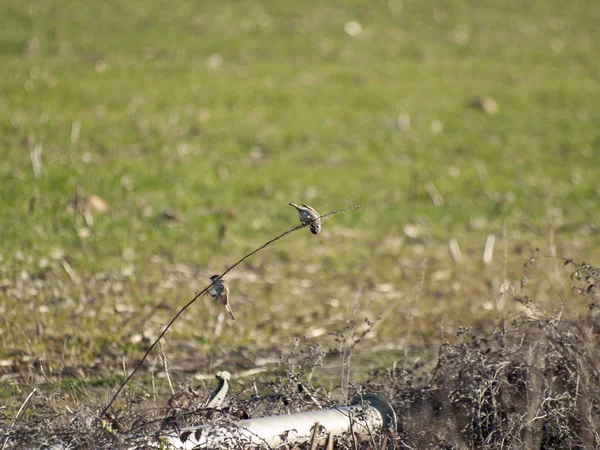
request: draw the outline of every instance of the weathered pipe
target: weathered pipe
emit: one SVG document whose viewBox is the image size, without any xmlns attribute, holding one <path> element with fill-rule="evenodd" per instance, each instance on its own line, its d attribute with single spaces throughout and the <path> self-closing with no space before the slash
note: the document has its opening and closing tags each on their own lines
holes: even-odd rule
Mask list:
<svg viewBox="0 0 600 450">
<path fill-rule="evenodd" d="M 319 423 L 318 443 L 323 445 L 331 432 L 336 437 L 352 434 L 356 434 L 366 439 L 385 428 L 396 428 L 396 415 L 388 400 L 384 397 L 376 394 L 367 394 L 355 398 L 350 406 L 341 406 L 323 410 L 245 420 L 223 425 L 205 425 L 182 428 L 177 436 L 165 436 L 172 449 L 199 449 L 242 448 L 248 446 L 277 447 L 282 444 L 300 444 L 311 440 L 315 424 Z"/>
</svg>

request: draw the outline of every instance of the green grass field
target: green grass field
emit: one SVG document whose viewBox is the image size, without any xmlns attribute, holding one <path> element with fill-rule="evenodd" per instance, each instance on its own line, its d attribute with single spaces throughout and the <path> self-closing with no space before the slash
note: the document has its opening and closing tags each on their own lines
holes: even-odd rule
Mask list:
<svg viewBox="0 0 600 450">
<path fill-rule="evenodd" d="M 481 333 L 491 333 L 501 317 L 518 311 L 518 303 L 499 295 L 504 278 L 513 282 L 515 296 L 525 270 L 530 288 L 550 311 L 559 305 L 568 291 L 569 272 L 557 261 L 540 257 L 536 272 L 522 266 L 536 252 L 598 262 L 600 183 L 600 59 L 598 55 L 600 4 L 590 1 L 433 1 L 345 2 L 161 1 L 97 2 L 5 0 L 0 7 L 4 25 L 0 28 L 0 201 L 0 396 L 17 407 L 34 385 L 54 389 L 46 380 L 75 386 L 81 397 L 104 403 L 122 379 L 177 310 L 208 284 L 208 278 L 299 221 L 289 202 L 308 203 L 323 213 L 355 204 L 363 208 L 330 218 L 318 237 L 303 229 L 272 245 L 229 274 L 236 322 L 229 321 L 209 299 L 200 299 L 180 319 L 134 381 L 148 387 L 151 366 L 160 371 L 159 355 L 166 354 L 176 383 L 193 383 L 193 376 L 227 369 L 234 374 L 288 354 L 299 337 L 301 347 L 337 348 L 336 336 L 363 333 L 365 320 L 381 319 L 356 348 L 351 378 L 404 358 L 431 358 L 442 338 L 452 339 L 460 326 L 473 326 Z M 329 389 L 340 384 L 340 357 L 332 357 L 315 375 Z M 481 261 L 487 235 L 496 236 L 492 262 Z M 570 303 L 566 311 L 574 317 L 587 311 L 585 303 Z M 456 240 L 463 260 L 450 251 L 449 240 Z M 483 108 L 472 105 L 483 98 L 494 105 Z M 159 380 L 159 392 L 169 392 L 164 378 Z"/>
</svg>

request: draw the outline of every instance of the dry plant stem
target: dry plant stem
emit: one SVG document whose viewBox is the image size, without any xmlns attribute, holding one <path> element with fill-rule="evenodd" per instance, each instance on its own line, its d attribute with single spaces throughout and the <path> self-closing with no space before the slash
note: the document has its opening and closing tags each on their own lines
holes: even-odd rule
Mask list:
<svg viewBox="0 0 600 450">
<path fill-rule="evenodd" d="M 42 171 L 42 163 L 41 159 L 42 153 L 42 144 L 36 144 L 33 150 L 30 151 L 30 157 L 32 165 L 32 170 L 35 178 L 38 179 L 41 177 Z"/>
<path fill-rule="evenodd" d="M 65 364 L 65 357 L 67 349 L 67 343 L 70 336 L 68 334 L 65 338 L 63 345 L 63 350 L 61 356 L 61 361 L 59 369 L 59 375 L 58 373 L 59 380 L 58 385 L 59 383 L 59 392 L 60 392 L 62 384 L 62 374 L 64 370 Z"/>
<path fill-rule="evenodd" d="M 403 371 L 406 372 L 406 368 L 408 352 L 408 343 L 412 331 L 412 327 L 414 315 L 414 306 L 418 298 L 422 296 L 423 289 L 425 278 L 425 276 L 428 260 L 426 259 L 422 261 L 421 272 L 415 293 L 411 298 L 411 300 L 407 306 L 409 314 L 405 340 L 404 345 L 404 350 Z"/>
<path fill-rule="evenodd" d="M 172 395 L 175 395 L 175 391 L 173 386 L 169 372 L 168 363 L 169 365 L 162 343 L 161 344 L 160 348 L 162 355 L 162 361 L 167 380 L 171 391 Z"/>
<path fill-rule="evenodd" d="M 451 255 L 453 259 L 456 264 L 461 264 L 464 260 L 458 241 L 454 238 L 449 239 L 449 248 Z"/>
<path fill-rule="evenodd" d="M 550 201 L 548 201 L 547 208 L 548 234 L 548 246 L 550 255 L 554 260 L 554 277 L 558 282 L 561 287 L 565 285 L 565 282 L 559 269 L 558 261 L 557 252 L 555 239 L 556 237 L 556 218 L 555 214 L 552 210 L 550 205 Z"/>
<path fill-rule="evenodd" d="M 334 437 L 333 432 L 330 432 L 329 435 L 326 450 L 333 450 L 334 448 Z"/>
<path fill-rule="evenodd" d="M 297 384 L 302 386 L 304 392 L 318 409 L 322 409 L 323 408 L 321 404 L 320 403 L 311 392 L 311 389 L 307 388 L 300 380 L 299 377 L 294 375 L 294 380 Z"/>
<path fill-rule="evenodd" d="M 363 291 L 360 291 L 355 296 L 355 301 L 353 307 L 353 318 L 351 322 L 351 326 L 348 330 L 344 332 L 343 337 L 340 341 L 340 353 L 342 361 L 341 379 L 341 383 L 340 387 L 342 391 L 342 396 L 347 403 L 350 381 L 351 359 L 354 348 L 371 332 L 381 319 L 379 315 L 373 322 L 366 320 L 368 326 L 358 336 L 354 336 L 357 330 L 356 324 L 359 310 L 360 297 Z"/>
<path fill-rule="evenodd" d="M 341 382 L 342 396 L 344 401 L 348 402 L 348 397 L 350 374 L 350 365 L 353 347 L 356 341 L 354 337 L 356 329 L 356 322 L 358 314 L 361 292 L 357 292 L 355 296 L 353 308 L 353 318 L 351 322 L 351 327 L 348 331 L 348 335 L 343 337 L 345 338 L 340 341 L 340 354 L 342 359 L 341 374 Z M 351 339 L 352 343 L 348 344 Z"/>
<path fill-rule="evenodd" d="M 312 450 L 316 450 L 318 445 L 318 437 L 319 433 L 320 425 L 317 421 L 313 428 L 313 432 L 311 438 L 311 444 L 310 449 Z"/>
<path fill-rule="evenodd" d="M 78 284 L 80 284 L 81 280 L 79 276 L 65 258 L 61 258 L 61 264 L 63 268 L 73 283 Z"/>
<path fill-rule="evenodd" d="M 430 375 L 428 383 L 425 385 L 429 388 L 433 385 L 433 381 L 435 380 L 439 370 L 442 364 L 442 356 L 444 349 L 445 344 L 443 343 L 439 346 L 438 353 L 437 362 L 432 372 Z"/>
<path fill-rule="evenodd" d="M 37 390 L 37 388 L 34 388 L 22 404 L 15 416 L 8 431 L 14 427 L 22 412 L 26 409 L 27 405 L 34 394 Z M 5 449 L 9 441 L 10 437 L 7 431 L 7 435 L 5 440 L 1 448 L 1 450 Z"/>
<path fill-rule="evenodd" d="M 208 291 L 211 287 L 228 273 L 247 259 L 256 254 L 273 243 L 283 238 L 300 229 L 310 225 L 310 223 L 293 226 L 246 255 L 234 264 L 225 270 L 221 275 L 199 292 L 186 304 L 179 310 L 144 354 L 141 359 L 129 375 L 119 387 L 105 408 L 101 412 L 100 417 L 103 417 L 108 411 L 122 390 L 140 368 L 145 361 L 147 357 L 162 338 L 178 318 L 201 296 Z M 353 210 L 359 209 L 362 206 L 358 205 L 330 212 L 319 217 L 323 220 L 331 216 Z"/>
<path fill-rule="evenodd" d="M 358 447 L 356 439 L 356 435 L 353 428 L 353 420 L 351 417 L 350 424 L 350 434 L 351 436 L 354 449 L 354 450 L 358 450 Z"/>
<path fill-rule="evenodd" d="M 505 221 L 503 224 L 503 242 L 504 246 L 503 255 L 503 276 L 501 286 L 506 282 L 508 275 L 508 232 L 507 227 Z M 496 300 L 495 307 L 497 311 L 503 310 L 506 304 L 506 291 L 503 289 L 499 296 L 495 296 Z M 502 335 L 505 336 L 506 334 L 506 325 L 505 320 L 503 317 L 500 319 L 500 323 L 502 331 Z"/>
<path fill-rule="evenodd" d="M 156 407 L 156 389 L 154 372 L 156 363 L 156 359 L 155 359 L 150 369 L 151 373 L 151 378 L 152 388 L 153 400 Z"/>
<path fill-rule="evenodd" d="M 122 359 L 122 363 L 123 375 L 126 376 L 127 372 L 125 358 L 125 356 L 123 356 Z"/>
<path fill-rule="evenodd" d="M 387 446 L 388 438 L 389 437 L 385 436 L 384 437 L 381 444 L 381 450 L 385 450 Z"/>
</svg>

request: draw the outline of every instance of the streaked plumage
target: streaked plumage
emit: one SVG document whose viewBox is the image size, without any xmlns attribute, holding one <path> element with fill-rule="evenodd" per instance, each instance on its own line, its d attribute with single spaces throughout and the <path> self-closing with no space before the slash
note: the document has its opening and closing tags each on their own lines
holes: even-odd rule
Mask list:
<svg viewBox="0 0 600 450">
<path fill-rule="evenodd" d="M 214 282 L 216 280 L 214 284 L 207 292 L 207 294 L 212 296 L 218 303 L 224 306 L 229 313 L 232 319 L 236 320 L 229 303 L 229 290 L 227 281 L 223 279 L 219 279 L 219 275 L 214 275 L 209 278 Z"/>
<path fill-rule="evenodd" d="M 319 213 L 313 208 L 308 205 L 304 204 L 298 205 L 293 203 L 289 203 L 289 205 L 293 206 L 298 212 L 299 217 L 302 224 L 309 225 L 310 231 L 316 235 L 320 233 L 321 229 L 321 219 Z"/>
</svg>

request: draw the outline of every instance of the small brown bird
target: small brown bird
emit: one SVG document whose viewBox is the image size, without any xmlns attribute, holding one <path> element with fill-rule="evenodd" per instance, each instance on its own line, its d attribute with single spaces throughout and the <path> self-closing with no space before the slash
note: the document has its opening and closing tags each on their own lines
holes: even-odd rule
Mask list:
<svg viewBox="0 0 600 450">
<path fill-rule="evenodd" d="M 294 207 L 298 212 L 299 217 L 302 224 L 309 225 L 310 231 L 316 235 L 320 233 L 321 229 L 321 219 L 319 213 L 313 208 L 308 205 L 304 204 L 298 205 L 293 203 L 289 203 L 289 205 Z"/>
<path fill-rule="evenodd" d="M 211 296 L 220 304 L 224 306 L 229 313 L 232 319 L 236 320 L 229 303 L 229 290 L 227 281 L 219 277 L 219 275 L 214 275 L 209 278 L 216 283 L 205 293 Z"/>
</svg>

